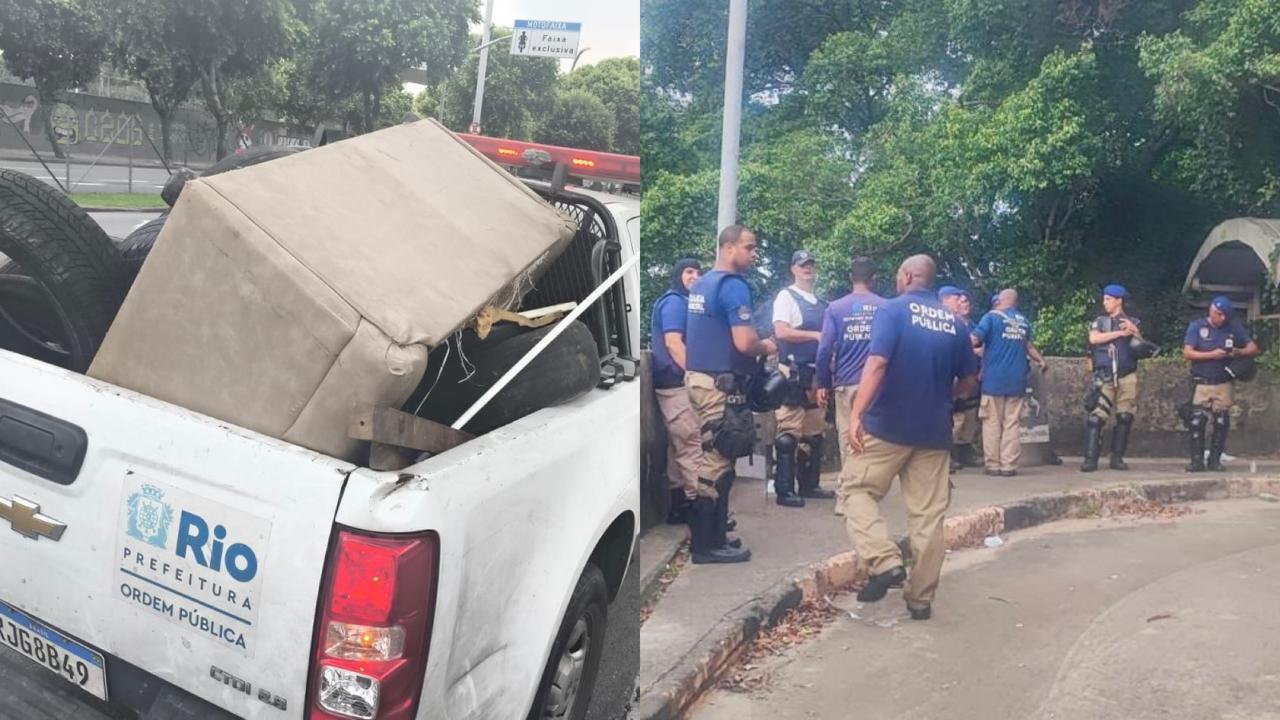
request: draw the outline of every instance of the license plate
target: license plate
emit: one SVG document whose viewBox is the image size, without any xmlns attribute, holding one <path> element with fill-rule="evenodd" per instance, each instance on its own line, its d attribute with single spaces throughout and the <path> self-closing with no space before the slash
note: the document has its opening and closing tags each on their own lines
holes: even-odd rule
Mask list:
<svg viewBox="0 0 1280 720">
<path fill-rule="evenodd" d="M 102 700 L 108 700 L 105 678 L 105 663 L 101 654 L 67 637 L 0 601 L 0 642 L 48 670 L 60 676 Z"/>
</svg>

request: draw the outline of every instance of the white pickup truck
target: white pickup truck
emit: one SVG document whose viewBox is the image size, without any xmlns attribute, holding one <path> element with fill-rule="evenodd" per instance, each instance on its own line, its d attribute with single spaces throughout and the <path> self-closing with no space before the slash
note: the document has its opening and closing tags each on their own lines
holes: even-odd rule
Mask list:
<svg viewBox="0 0 1280 720">
<path fill-rule="evenodd" d="M 560 406 L 547 407 L 397 472 L 379 472 L 321 455 L 17 353 L 0 350 L 0 716 L 64 718 L 86 705 L 104 713 L 146 717 L 519 719 L 584 717 L 603 648 L 608 605 L 620 590 L 639 527 L 639 389 L 630 355 L 638 346 L 638 271 L 632 268 L 594 313 L 583 316 L 610 354 L 602 386 Z M 552 203 L 595 217 L 595 241 L 612 241 L 595 282 L 638 253 L 638 203 L 529 183 Z"/>
</svg>

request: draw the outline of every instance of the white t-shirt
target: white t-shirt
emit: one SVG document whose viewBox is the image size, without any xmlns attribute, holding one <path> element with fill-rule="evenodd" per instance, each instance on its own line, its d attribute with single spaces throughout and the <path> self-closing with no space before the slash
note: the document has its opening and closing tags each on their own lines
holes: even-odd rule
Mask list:
<svg viewBox="0 0 1280 720">
<path fill-rule="evenodd" d="M 781 291 L 777 294 L 773 307 L 773 322 L 786 322 L 794 329 L 799 329 L 803 322 L 803 314 L 793 295 L 787 290 L 793 290 L 810 303 L 817 303 L 816 295 L 804 290 L 793 284 L 786 290 Z"/>
</svg>

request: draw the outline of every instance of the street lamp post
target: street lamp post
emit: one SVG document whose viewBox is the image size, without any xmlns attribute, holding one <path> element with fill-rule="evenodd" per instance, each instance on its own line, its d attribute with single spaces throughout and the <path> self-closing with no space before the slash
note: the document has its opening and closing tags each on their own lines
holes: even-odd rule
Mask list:
<svg viewBox="0 0 1280 720">
<path fill-rule="evenodd" d="M 740 127 L 742 106 L 743 76 L 747 6 L 746 0 L 730 0 L 726 58 L 719 188 L 717 223 L 717 232 L 737 221 L 737 205 Z"/>
<path fill-rule="evenodd" d="M 472 133 L 477 134 L 481 133 L 481 119 L 488 52 L 488 46 L 493 43 L 490 41 L 494 0 L 487 0 L 482 37 L 482 42 L 480 46 L 480 54 L 473 108 L 473 115 L 470 129 Z"/>
</svg>

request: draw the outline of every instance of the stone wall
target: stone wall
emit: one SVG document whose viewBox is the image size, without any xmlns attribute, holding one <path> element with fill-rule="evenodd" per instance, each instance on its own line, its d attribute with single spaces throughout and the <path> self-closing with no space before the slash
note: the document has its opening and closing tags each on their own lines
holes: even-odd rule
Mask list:
<svg viewBox="0 0 1280 720">
<path fill-rule="evenodd" d="M 1185 450 L 1186 432 L 1175 409 L 1190 398 L 1191 389 L 1187 362 L 1161 358 L 1140 363 L 1138 404 L 1129 452 L 1130 456 L 1181 456 Z M 1236 384 L 1228 452 L 1237 456 L 1280 452 L 1280 377 L 1261 372 L 1253 382 Z M 1051 358 L 1045 393 L 1050 419 L 1051 443 L 1060 454 L 1079 455 L 1082 451 L 1086 413 L 1082 399 L 1092 383 L 1087 360 L 1082 358 Z"/>
</svg>

